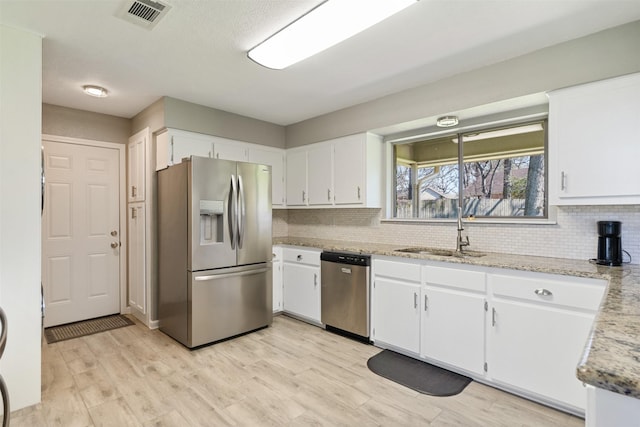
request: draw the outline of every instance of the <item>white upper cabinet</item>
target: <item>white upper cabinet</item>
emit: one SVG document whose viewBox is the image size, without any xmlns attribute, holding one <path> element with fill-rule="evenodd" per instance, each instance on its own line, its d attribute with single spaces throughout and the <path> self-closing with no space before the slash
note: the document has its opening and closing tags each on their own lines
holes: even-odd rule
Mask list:
<svg viewBox="0 0 640 427">
<path fill-rule="evenodd" d="M 307 205 L 307 150 L 287 150 L 286 155 L 286 196 L 287 206 L 303 206 Z"/>
<path fill-rule="evenodd" d="M 285 203 L 285 177 L 284 173 L 285 163 L 285 157 L 284 150 L 275 148 L 259 148 L 251 146 L 248 150 L 248 162 L 268 165 L 272 167 L 272 204 L 275 206 L 283 206 Z"/>
<path fill-rule="evenodd" d="M 287 150 L 287 206 L 338 207 L 381 207 L 383 184 L 383 142 L 379 136 L 367 133 L 348 136 Z"/>
<path fill-rule="evenodd" d="M 183 158 L 194 156 L 206 157 L 226 160 L 250 162 L 272 166 L 272 205 L 282 207 L 285 202 L 284 184 L 285 153 L 284 149 L 239 141 L 192 132 L 173 129 L 168 129 L 156 135 L 156 171 L 181 162 Z"/>
<path fill-rule="evenodd" d="M 549 94 L 549 183 L 550 203 L 554 205 L 640 204 L 640 169 L 636 166 L 640 155 L 640 73 L 554 91 Z"/>
<path fill-rule="evenodd" d="M 156 135 L 156 170 L 160 170 L 172 165 L 180 163 L 183 158 L 187 158 L 193 155 L 203 157 L 213 157 L 213 146 L 214 138 L 210 136 L 196 133 L 183 131 L 172 129 L 168 129 Z"/>
<path fill-rule="evenodd" d="M 145 185 L 146 181 L 145 177 L 146 171 L 146 153 L 149 136 L 149 130 L 146 128 L 129 138 L 127 149 L 127 177 L 128 181 L 127 190 L 127 198 L 128 202 L 137 202 L 145 200 Z"/>
<path fill-rule="evenodd" d="M 334 158 L 334 166 L 333 175 L 335 184 L 334 189 L 335 205 L 350 204 L 366 204 L 370 206 L 378 206 L 380 201 L 379 191 L 382 187 L 379 174 L 382 169 L 381 158 L 382 146 L 380 141 L 375 141 L 372 135 L 353 135 L 337 139 L 333 142 Z M 367 172 L 377 171 L 368 177 Z M 371 190 L 368 194 L 364 194 L 367 189 Z M 367 178 L 373 178 L 369 182 Z"/>
<path fill-rule="evenodd" d="M 222 138 L 214 137 L 213 157 L 218 159 L 247 162 L 249 157 L 247 144 L 237 141 Z"/>
<path fill-rule="evenodd" d="M 332 145 L 328 143 L 319 143 L 312 146 L 307 153 L 308 175 L 308 203 L 310 206 L 325 205 L 333 205 L 333 197 L 332 190 L 333 186 L 332 167 Z"/>
</svg>

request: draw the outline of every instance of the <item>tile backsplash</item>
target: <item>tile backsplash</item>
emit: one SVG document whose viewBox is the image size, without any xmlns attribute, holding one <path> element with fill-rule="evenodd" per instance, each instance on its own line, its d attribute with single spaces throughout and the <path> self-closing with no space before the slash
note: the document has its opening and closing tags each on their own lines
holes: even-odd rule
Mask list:
<svg viewBox="0 0 640 427">
<path fill-rule="evenodd" d="M 597 221 L 613 220 L 622 222 L 622 247 L 630 254 L 633 264 L 640 264 L 640 205 L 619 206 L 580 206 L 558 207 L 556 224 L 491 224 L 475 222 L 467 223 L 465 227 L 471 243 L 470 249 L 492 252 L 577 259 L 595 258 L 597 254 Z M 273 237 L 304 237 L 351 241 L 366 241 L 374 243 L 395 244 L 402 246 L 424 246 L 455 249 L 456 229 L 455 223 L 405 223 L 381 221 L 381 209 L 290 209 L 292 210 L 273 210 Z M 627 261 L 629 257 L 625 253 L 623 260 Z"/>
</svg>

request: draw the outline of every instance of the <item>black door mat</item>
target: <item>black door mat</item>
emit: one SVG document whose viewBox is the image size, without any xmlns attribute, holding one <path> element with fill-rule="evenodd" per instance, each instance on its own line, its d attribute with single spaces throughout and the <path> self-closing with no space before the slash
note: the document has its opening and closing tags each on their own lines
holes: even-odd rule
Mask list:
<svg viewBox="0 0 640 427">
<path fill-rule="evenodd" d="M 51 344 L 57 342 L 71 339 L 132 325 L 135 323 L 123 315 L 111 315 L 103 317 L 57 326 L 45 328 L 44 333 L 47 343 Z"/>
<path fill-rule="evenodd" d="M 466 377 L 435 366 L 400 354 L 389 350 L 385 350 L 368 359 L 367 366 L 371 371 L 383 377 L 412 389 L 421 393 L 436 396 L 452 396 L 462 392 L 467 385 L 472 381 L 471 378 Z"/>
</svg>

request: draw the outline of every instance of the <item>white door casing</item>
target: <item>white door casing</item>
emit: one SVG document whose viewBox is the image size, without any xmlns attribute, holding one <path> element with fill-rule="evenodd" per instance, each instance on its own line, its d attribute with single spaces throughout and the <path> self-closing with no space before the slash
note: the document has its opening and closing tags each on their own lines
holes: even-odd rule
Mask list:
<svg viewBox="0 0 640 427">
<path fill-rule="evenodd" d="M 120 199 L 124 192 L 124 145 L 57 137 L 43 136 L 46 182 L 45 205 L 42 220 L 42 277 L 46 309 L 44 323 L 46 327 L 122 312 L 125 306 L 123 289 L 125 269 L 125 246 L 120 244 L 125 241 L 125 228 L 120 207 L 125 201 Z"/>
</svg>

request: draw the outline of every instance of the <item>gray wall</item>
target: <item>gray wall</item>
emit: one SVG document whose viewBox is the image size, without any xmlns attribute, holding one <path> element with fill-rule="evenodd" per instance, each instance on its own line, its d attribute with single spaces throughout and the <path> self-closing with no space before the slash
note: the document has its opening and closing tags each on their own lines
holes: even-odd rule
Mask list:
<svg viewBox="0 0 640 427">
<path fill-rule="evenodd" d="M 404 91 L 288 126 L 286 130 L 286 148 L 293 147 L 342 136 L 457 111 L 495 102 L 630 73 L 640 71 L 640 21 L 631 23 L 533 52 L 516 58 L 461 74 L 413 89 Z"/>
<path fill-rule="evenodd" d="M 158 131 L 165 128 L 165 113 L 164 108 L 165 102 L 165 98 L 162 98 L 147 107 L 132 118 L 131 134 L 133 135 L 147 127 L 149 127 L 151 133 Z"/>
<path fill-rule="evenodd" d="M 42 104 L 42 133 L 45 134 L 116 143 L 126 144 L 131 133 L 131 120 L 124 118 L 48 104 Z"/>
<path fill-rule="evenodd" d="M 164 100 L 165 114 L 165 127 L 191 131 L 242 141 L 282 148 L 285 146 L 285 128 L 282 126 L 224 111 L 199 105 L 166 96 Z"/>
</svg>

